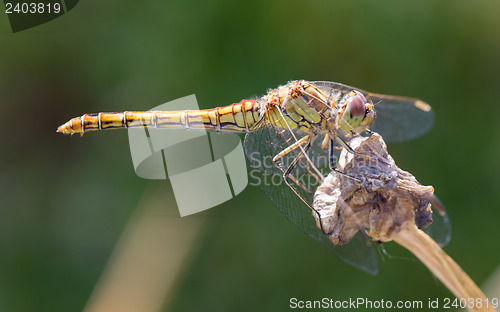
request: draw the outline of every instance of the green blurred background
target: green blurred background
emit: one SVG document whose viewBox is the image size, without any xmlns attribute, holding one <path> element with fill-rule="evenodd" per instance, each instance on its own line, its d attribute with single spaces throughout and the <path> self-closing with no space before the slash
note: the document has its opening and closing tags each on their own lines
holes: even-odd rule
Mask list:
<svg viewBox="0 0 500 312">
<path fill-rule="evenodd" d="M 126 130 L 69 137 L 56 134 L 55 128 L 72 117 L 98 111 L 143 110 L 194 93 L 203 108 L 225 105 L 254 96 L 294 79 L 338 81 L 376 92 L 419 97 L 434 106 L 437 121 L 429 134 L 414 141 L 389 145 L 389 151 L 402 169 L 412 172 L 422 184 L 432 185 L 448 210 L 453 227 L 453 238 L 445 249 L 479 285 L 485 281 L 499 265 L 500 251 L 498 238 L 500 174 L 499 90 L 500 80 L 500 2 L 493 0 L 467 1 L 390 1 L 386 0 L 242 1 L 81 1 L 69 14 L 30 30 L 12 34 L 5 14 L 0 14 L 0 195 L 0 311 L 83 311 L 130 217 L 152 184 L 166 194 L 165 206 L 176 205 L 169 182 L 138 179 L 132 167 Z M 320 244 L 307 237 L 282 216 L 259 188 L 249 187 L 234 199 L 194 218 L 205 219 L 202 230 L 173 286 L 166 295 L 163 311 L 288 311 L 290 296 L 310 300 L 328 297 L 342 300 L 364 296 L 373 300 L 423 300 L 453 296 L 418 262 L 398 246 L 387 245 L 390 254 L 408 259 L 390 259 L 385 255 L 377 276 L 371 276 L 341 261 Z"/>
</svg>

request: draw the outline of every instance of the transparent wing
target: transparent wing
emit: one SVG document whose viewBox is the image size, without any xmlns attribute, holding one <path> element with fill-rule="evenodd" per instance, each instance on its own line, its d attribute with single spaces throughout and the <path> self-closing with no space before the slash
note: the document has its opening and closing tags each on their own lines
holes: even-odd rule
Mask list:
<svg viewBox="0 0 500 312">
<path fill-rule="evenodd" d="M 357 88 L 333 82 L 323 82 L 319 81 L 313 83 L 328 95 L 333 97 L 336 92 L 348 93 L 352 90 L 356 90 L 364 94 L 367 100 L 371 100 L 375 107 L 376 118 L 370 128 L 370 130 L 380 133 L 386 142 L 397 142 L 404 141 L 416 138 L 424 134 L 430 130 L 433 124 L 434 116 L 431 106 L 419 99 L 371 93 Z"/>
<path fill-rule="evenodd" d="M 442 247 L 448 244 L 451 239 L 451 224 L 449 219 L 447 215 L 443 204 L 439 200 L 435 195 L 433 204 L 434 208 L 432 211 L 432 224 L 431 224 L 423 230 L 434 239 L 434 241 Z M 437 211 L 441 210 L 446 214 L 442 215 Z"/>
<path fill-rule="evenodd" d="M 422 135 L 429 131 L 432 127 L 434 119 L 434 115 L 430 106 L 426 103 L 418 99 L 401 97 L 380 95 L 374 94 L 369 94 L 366 98 L 372 100 L 375 106 L 376 117 L 370 129 L 381 134 L 386 141 L 397 142 L 413 139 Z"/>
<path fill-rule="evenodd" d="M 271 161 L 276 155 L 308 134 L 298 131 L 291 132 L 285 129 L 281 129 L 269 122 L 260 129 L 247 134 L 245 138 L 244 147 L 249 162 L 252 178 L 257 182 L 286 218 L 297 226 L 311 237 L 322 243 L 329 249 L 346 262 L 359 268 L 371 274 L 376 274 L 378 267 L 374 248 L 368 247 L 359 233 L 345 246 L 334 246 L 327 237 L 316 225 L 312 210 L 302 201 L 301 197 L 312 206 L 312 197 L 319 183 L 306 160 L 302 157 L 290 174 L 294 176 L 301 185 L 291 182 L 300 197 L 283 181 L 283 172 Z M 321 141 L 319 138 L 310 149 L 307 154 L 317 168 L 327 174 L 329 172 L 328 165 L 328 152 L 320 148 Z M 283 168 L 287 168 L 300 154 L 300 149 L 295 149 L 285 156 L 280 163 Z"/>
</svg>

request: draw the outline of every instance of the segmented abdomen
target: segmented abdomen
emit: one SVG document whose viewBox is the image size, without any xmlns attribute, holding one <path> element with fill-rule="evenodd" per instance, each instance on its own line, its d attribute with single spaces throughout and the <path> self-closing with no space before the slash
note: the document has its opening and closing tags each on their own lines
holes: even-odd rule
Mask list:
<svg viewBox="0 0 500 312">
<path fill-rule="evenodd" d="M 142 127 L 146 126 L 158 128 L 182 128 L 226 132 L 239 132 L 243 133 L 252 131 L 258 126 L 258 122 L 260 118 L 260 104 L 254 100 L 245 100 L 228 106 L 211 109 L 203 110 L 167 111 L 141 111 L 135 112 L 131 111 L 111 113 L 85 114 L 79 117 L 74 118 L 59 127 L 56 132 L 61 132 L 66 134 L 83 133 L 91 131 L 122 128 L 127 128 Z"/>
</svg>

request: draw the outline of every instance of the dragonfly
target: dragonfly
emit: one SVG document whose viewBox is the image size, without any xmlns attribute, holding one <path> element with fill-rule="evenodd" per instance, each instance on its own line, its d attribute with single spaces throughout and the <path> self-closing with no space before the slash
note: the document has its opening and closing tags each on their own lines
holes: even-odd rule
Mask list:
<svg viewBox="0 0 500 312">
<path fill-rule="evenodd" d="M 335 168 L 340 149 L 355 153 L 349 145 L 350 140 L 361 135 L 367 136 L 376 131 L 388 142 L 396 142 L 408 140 L 421 136 L 432 127 L 434 116 L 430 105 L 416 98 L 377 94 L 336 82 L 296 80 L 270 90 L 260 99 L 245 100 L 226 106 L 203 110 L 165 111 L 134 111 L 88 114 L 73 118 L 58 128 L 57 132 L 65 134 L 82 134 L 92 131 L 122 128 L 152 127 L 203 130 L 246 134 L 243 145 L 252 174 L 264 191 L 286 218 L 311 237 L 321 242 L 343 260 L 369 273 L 375 274 L 377 270 L 376 254 L 371 244 L 367 244 L 361 232 L 348 242 L 340 242 L 334 245 L 328 238 L 319 218 L 319 223 L 314 219 L 321 217 L 312 204 L 314 192 L 330 171 L 344 174 Z M 446 216 L 440 218 L 436 215 L 439 225 L 428 227 L 445 241 L 449 238 L 449 223 Z M 275 177 L 279 177 L 280 183 L 275 183 Z"/>
</svg>

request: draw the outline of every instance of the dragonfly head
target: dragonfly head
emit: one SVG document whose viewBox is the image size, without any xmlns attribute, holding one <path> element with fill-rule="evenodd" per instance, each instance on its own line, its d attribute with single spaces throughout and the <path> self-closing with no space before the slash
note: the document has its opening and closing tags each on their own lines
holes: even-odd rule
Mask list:
<svg viewBox="0 0 500 312">
<path fill-rule="evenodd" d="M 347 94 L 344 98 L 343 104 L 339 113 L 340 119 L 339 125 L 341 130 L 350 131 L 361 132 L 367 129 L 374 119 L 375 113 L 373 109 L 373 104 L 367 101 L 364 95 L 360 91 L 353 90 Z"/>
</svg>

